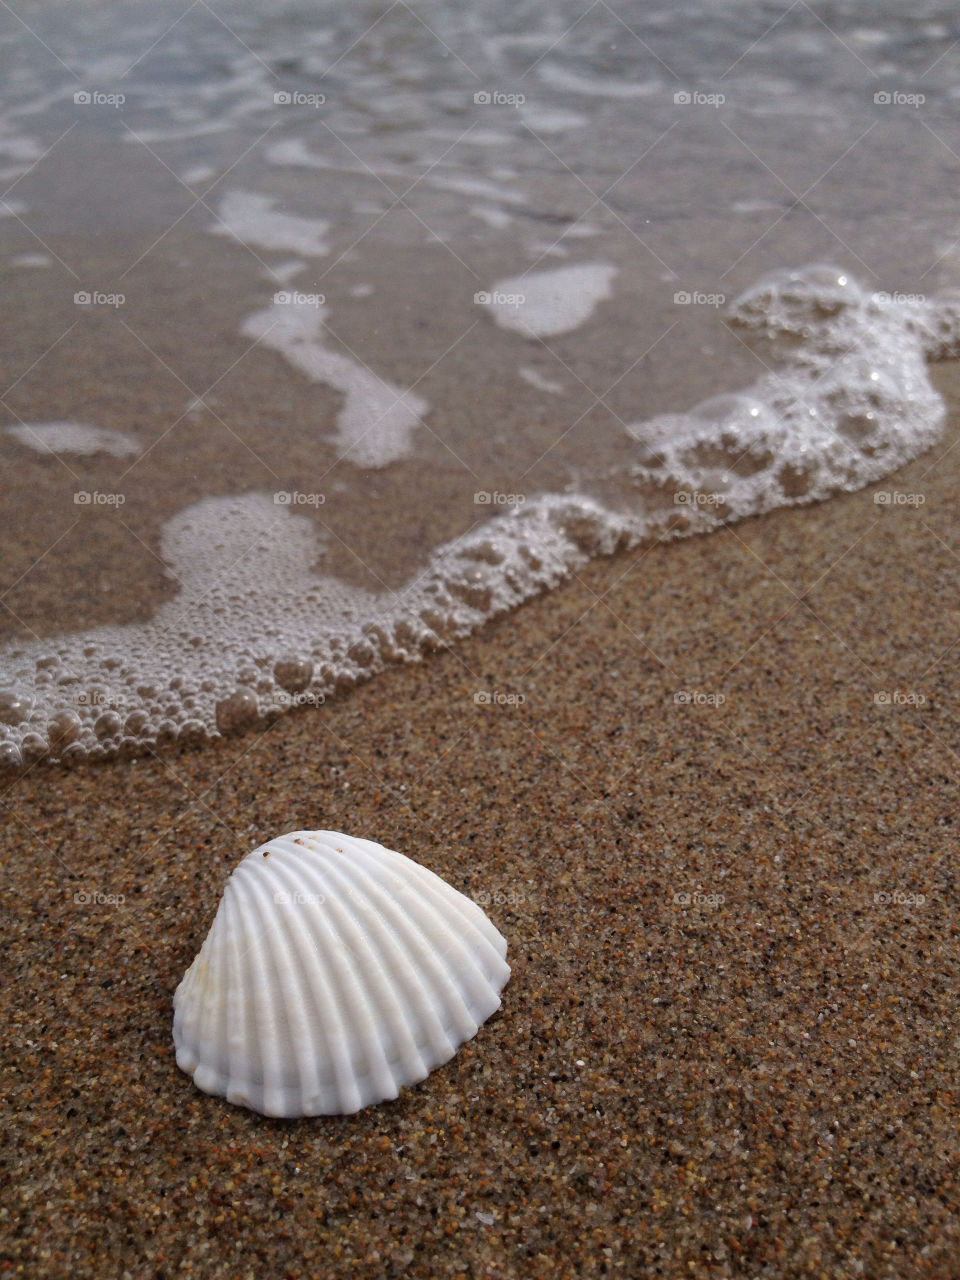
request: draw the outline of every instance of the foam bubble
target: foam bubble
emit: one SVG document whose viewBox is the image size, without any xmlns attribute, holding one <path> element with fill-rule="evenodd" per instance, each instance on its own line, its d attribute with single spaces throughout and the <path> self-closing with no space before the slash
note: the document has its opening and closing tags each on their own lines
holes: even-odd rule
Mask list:
<svg viewBox="0 0 960 1280">
<path fill-rule="evenodd" d="M 838 325 L 837 318 L 843 315 L 857 315 L 866 299 L 858 283 L 850 273 L 831 265 L 818 263 L 798 270 L 778 270 L 765 276 L 736 299 L 730 309 L 730 317 L 745 327 L 761 331 L 768 336 L 787 334 L 805 339 L 812 350 L 820 350 L 824 339 L 835 345 L 844 338 L 844 326 Z"/>
<path fill-rule="evenodd" d="M 514 216 L 501 209 L 493 206 L 473 204 L 470 208 L 470 214 L 497 230 L 504 229 L 514 223 Z"/>
<path fill-rule="evenodd" d="M 0 154 L 10 158 L 26 162 L 24 170 L 35 162 L 42 158 L 44 154 L 44 148 L 32 138 L 24 135 L 12 135 L 7 131 L 8 127 L 4 122 L 0 122 Z"/>
<path fill-rule="evenodd" d="M 804 342 L 790 344 L 781 367 L 746 388 L 712 397 L 686 411 L 631 426 L 636 452 L 629 470 L 608 476 L 609 498 L 572 494 L 539 495 L 435 548 L 426 565 L 397 591 L 369 592 L 323 572 L 324 542 L 310 519 L 260 493 L 198 501 L 167 523 L 160 550 L 181 590 L 145 624 L 105 627 L 39 641 L 16 640 L 0 648 L 0 760 L 12 763 L 44 756 L 65 760 L 137 751 L 170 740 L 191 741 L 266 725 L 293 705 L 318 704 L 394 662 L 414 660 L 431 647 L 445 645 L 564 578 L 591 558 L 646 540 L 706 530 L 731 519 L 822 498 L 875 481 L 930 446 L 939 436 L 945 408 L 927 376 L 926 356 L 956 353 L 960 339 L 960 294 L 898 303 L 866 292 L 836 268 L 816 267 L 766 278 L 732 305 L 732 319 L 764 333 L 804 334 Z M 318 352 L 323 321 L 304 325 L 288 307 L 283 344 L 313 373 L 330 372 Z M 269 309 L 247 322 L 253 333 L 277 319 Z"/>
<path fill-rule="evenodd" d="M 940 316 L 944 332 L 960 333 L 960 313 L 950 313 L 949 302 L 894 307 L 867 296 L 849 273 L 822 263 L 801 270 L 777 272 L 763 278 L 731 304 L 730 317 L 734 322 L 772 337 L 787 335 L 804 339 L 783 366 L 739 392 L 713 397 L 684 413 L 667 415 L 627 427 L 642 448 L 634 476 L 654 492 L 680 494 L 690 520 L 700 527 L 794 503 L 822 499 L 841 489 L 855 489 L 876 480 L 931 446 L 941 433 L 945 406 L 927 376 L 926 357 L 939 354 L 933 317 Z"/>
<path fill-rule="evenodd" d="M 661 91 L 663 86 L 659 80 L 635 82 L 616 80 L 608 76 L 593 76 L 577 73 L 552 61 L 544 60 L 537 68 L 538 75 L 546 83 L 561 90 L 588 96 L 616 99 L 627 99 L 651 96 Z"/>
<path fill-rule="evenodd" d="M 588 124 L 588 117 L 579 113 L 559 108 L 524 106 L 521 110 L 521 120 L 536 133 L 566 132 L 573 129 L 583 127 Z"/>
<path fill-rule="evenodd" d="M 565 258 L 569 257 L 569 251 L 556 241 L 540 240 L 534 240 L 529 245 L 529 251 L 534 254 L 539 258 L 548 257 L 554 257 Z"/>
<path fill-rule="evenodd" d="M 198 164 L 188 168 L 179 175 L 182 182 L 189 186 L 205 183 L 216 176 L 217 171 L 213 166 L 206 164 Z"/>
<path fill-rule="evenodd" d="M 397 592 L 370 593 L 315 570 L 323 548 L 311 521 L 259 493 L 203 500 L 182 511 L 164 530 L 161 551 L 181 589 L 148 623 L 100 628 L 41 642 L 15 642 L 0 650 L 8 686 L 0 690 L 0 741 L 9 744 L 10 759 L 102 757 L 174 739 L 194 740 L 261 726 L 299 702 L 316 704 L 392 662 L 418 658 L 424 649 L 468 633 L 486 617 L 514 606 L 535 590 L 552 585 L 595 553 L 614 549 L 620 535 L 598 505 L 586 499 L 547 497 L 517 520 L 500 519 L 436 549 L 426 569 Z M 46 677 L 50 671 L 65 673 L 63 685 Z"/>
<path fill-rule="evenodd" d="M 499 327 L 533 336 L 544 336 L 572 331 L 589 319 L 598 303 L 609 296 L 611 283 L 616 274 L 616 268 L 608 264 L 584 264 L 574 266 L 535 271 L 498 281 L 490 288 L 487 305 Z"/>
<path fill-rule="evenodd" d="M 500 183 L 474 177 L 442 177 L 432 173 L 426 180 L 428 184 L 438 189 L 464 195 L 481 197 L 491 201 L 518 205 L 526 203 L 526 197 L 521 193 Z"/>
<path fill-rule="evenodd" d="M 591 238 L 601 233 L 601 228 L 593 224 L 579 221 L 565 228 L 562 234 L 564 238 L 569 239 Z"/>
<path fill-rule="evenodd" d="M 44 156 L 46 148 L 30 137 L 14 133 L 11 126 L 6 120 L 0 119 L 0 157 L 6 162 L 0 170 L 0 181 L 7 183 L 24 175 Z M 27 211 L 28 207 L 24 202 L 14 199 L 6 199 L 0 205 L 0 217 L 15 216 Z"/>
<path fill-rule="evenodd" d="M 402 457 L 409 451 L 413 432 L 429 409 L 429 404 L 411 391 L 403 391 L 381 378 L 371 370 L 339 352 L 332 352 L 323 345 L 325 307 L 275 302 L 271 307 L 250 315 L 243 324 L 241 332 L 283 355 L 287 361 L 312 381 L 326 383 L 341 392 L 346 399 L 337 416 L 337 443 L 347 457 L 359 466 L 381 467 Z"/>
<path fill-rule="evenodd" d="M 139 442 L 131 436 L 116 430 L 97 427 L 73 421 L 58 421 L 43 423 L 26 423 L 6 427 L 4 431 L 23 444 L 42 454 L 54 454 L 69 453 L 80 455 L 107 453 L 120 457 L 139 454 L 141 450 Z"/>
<path fill-rule="evenodd" d="M 306 264 L 302 259 L 292 259 L 273 266 L 267 266 L 262 275 L 278 284 L 287 284 L 305 268 Z"/>
<path fill-rule="evenodd" d="M 10 262 L 12 266 L 23 268 L 45 268 L 53 265 L 54 260 L 50 255 L 42 253 L 23 253 L 11 257 Z"/>
<path fill-rule="evenodd" d="M 232 237 L 246 244 L 251 244 L 260 249 L 286 251 L 312 256 L 323 256 L 330 250 L 326 238 L 329 225 L 325 220 L 307 218 L 281 212 L 275 208 L 277 200 L 258 193 L 236 190 L 228 193 L 221 202 L 219 210 L 219 222 L 209 228 L 214 234 Z"/>
<path fill-rule="evenodd" d="M 522 367 L 517 370 L 521 378 L 537 389 L 552 394 L 562 394 L 564 390 L 563 383 L 545 377 L 534 368 Z"/>
</svg>

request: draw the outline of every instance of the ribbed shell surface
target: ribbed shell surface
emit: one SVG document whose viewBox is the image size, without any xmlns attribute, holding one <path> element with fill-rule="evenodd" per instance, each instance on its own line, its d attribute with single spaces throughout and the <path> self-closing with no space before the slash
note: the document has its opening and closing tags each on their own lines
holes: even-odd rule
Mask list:
<svg viewBox="0 0 960 1280">
<path fill-rule="evenodd" d="M 424 1079 L 431 1069 L 449 1060 L 500 1005 L 500 992 L 509 977 L 505 939 L 476 904 L 411 859 L 373 842 L 330 832 L 293 832 L 266 843 L 245 857 L 230 876 L 210 932 L 174 995 L 174 1037 L 178 1064 L 201 1090 L 272 1117 L 347 1114 L 398 1095 L 399 1089 Z"/>
</svg>

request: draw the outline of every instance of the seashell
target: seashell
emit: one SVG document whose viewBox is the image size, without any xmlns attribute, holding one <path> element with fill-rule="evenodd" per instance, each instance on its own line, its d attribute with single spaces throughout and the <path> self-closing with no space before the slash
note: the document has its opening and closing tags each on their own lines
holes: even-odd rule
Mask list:
<svg viewBox="0 0 960 1280">
<path fill-rule="evenodd" d="M 374 842 L 327 831 L 300 831 L 277 837 L 245 856 L 230 876 L 210 931 L 174 995 L 176 1061 L 201 1090 L 275 1118 L 350 1113 L 398 1096 L 400 1088 L 423 1080 L 433 1068 L 449 1060 L 500 1005 L 500 993 L 509 976 L 506 941 L 479 907 L 425 867 Z"/>
</svg>

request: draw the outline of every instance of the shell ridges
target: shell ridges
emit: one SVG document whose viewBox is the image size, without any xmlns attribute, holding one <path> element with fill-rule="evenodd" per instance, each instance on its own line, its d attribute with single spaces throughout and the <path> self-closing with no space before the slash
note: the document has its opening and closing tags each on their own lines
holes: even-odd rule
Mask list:
<svg viewBox="0 0 960 1280">
<path fill-rule="evenodd" d="M 419 1082 L 452 1056 L 500 1006 L 500 991 L 509 977 L 505 940 L 479 907 L 425 867 L 374 842 L 327 831 L 299 831 L 276 838 L 244 857 L 230 877 L 211 929 L 174 995 L 174 1034 L 178 1066 L 192 1076 L 198 1088 L 267 1115 L 282 1117 L 349 1113 L 397 1096 L 402 1087 Z"/>
</svg>

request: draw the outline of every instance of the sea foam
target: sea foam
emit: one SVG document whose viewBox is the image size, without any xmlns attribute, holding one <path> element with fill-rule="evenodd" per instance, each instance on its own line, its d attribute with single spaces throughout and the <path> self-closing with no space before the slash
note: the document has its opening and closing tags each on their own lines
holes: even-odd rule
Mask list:
<svg viewBox="0 0 960 1280">
<path fill-rule="evenodd" d="M 105 453 L 120 457 L 136 455 L 142 451 L 139 442 L 127 433 L 71 421 L 56 421 L 41 423 L 23 423 L 4 428 L 6 433 L 37 452 L 54 455 L 64 453 L 85 456 Z"/>
<path fill-rule="evenodd" d="M 8 684 L 0 693 L 0 754 L 8 761 L 96 757 L 138 752 L 161 742 L 202 739 L 266 724 L 292 706 L 319 703 L 394 662 L 415 660 L 559 582 L 592 557 L 649 540 L 708 530 L 732 519 L 818 499 L 876 481 L 934 444 L 943 428 L 944 407 L 928 376 L 927 359 L 955 356 L 960 348 L 960 294 L 904 302 L 863 291 L 852 277 L 835 267 L 819 266 L 767 276 L 733 303 L 729 318 L 747 330 L 792 339 L 779 369 L 747 387 L 734 389 L 684 411 L 630 426 L 636 456 L 627 469 L 606 477 L 610 496 L 544 493 L 436 547 L 419 573 L 395 591 L 370 592 L 324 573 L 324 540 L 311 519 L 261 493 L 205 499 L 183 510 L 165 527 L 160 552 L 181 590 L 147 622 L 6 644 L 0 653 Z M 275 345 L 310 373 L 355 385 L 356 367 L 340 369 L 321 343 L 322 317 L 277 319 L 272 309 L 248 323 L 249 333 L 286 325 Z M 371 420 L 357 408 L 357 423 Z"/>
<path fill-rule="evenodd" d="M 532 271 L 497 281 L 486 294 L 485 303 L 500 327 L 534 337 L 548 336 L 573 331 L 590 318 L 599 302 L 610 296 L 612 282 L 617 272 L 612 265 L 600 263 Z"/>
<path fill-rule="evenodd" d="M 297 295 L 280 293 L 272 306 L 249 315 L 242 325 L 242 334 L 281 354 L 296 369 L 312 381 L 325 383 L 343 394 L 344 400 L 337 416 L 337 442 L 345 457 L 361 467 L 381 467 L 406 455 L 410 446 L 411 436 L 431 406 L 422 397 L 393 386 L 362 363 L 324 346 L 325 318 L 330 312 L 326 306 L 295 301 Z"/>
<path fill-rule="evenodd" d="M 228 193 L 221 202 L 218 213 L 219 221 L 209 229 L 215 234 L 232 237 L 241 242 L 262 249 L 297 253 L 309 256 L 324 256 L 328 251 L 327 235 L 328 223 L 322 219 L 307 218 L 282 212 L 275 208 L 277 200 L 258 193 L 236 190 Z"/>
</svg>

